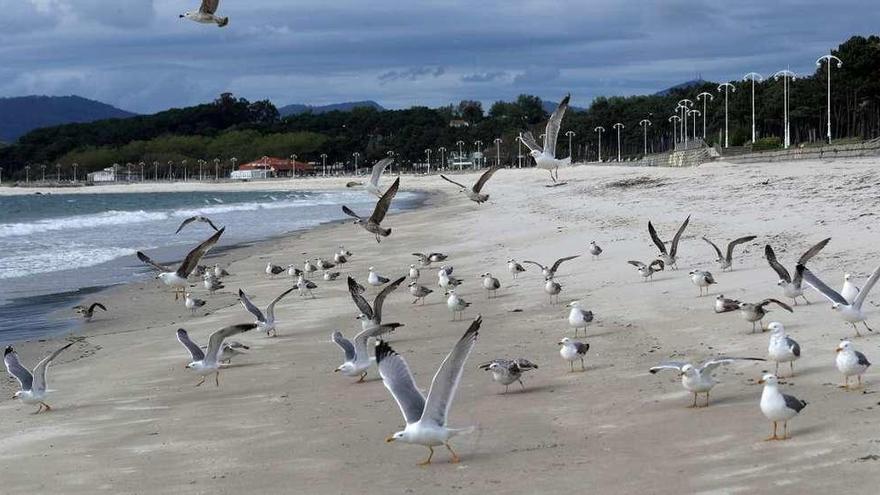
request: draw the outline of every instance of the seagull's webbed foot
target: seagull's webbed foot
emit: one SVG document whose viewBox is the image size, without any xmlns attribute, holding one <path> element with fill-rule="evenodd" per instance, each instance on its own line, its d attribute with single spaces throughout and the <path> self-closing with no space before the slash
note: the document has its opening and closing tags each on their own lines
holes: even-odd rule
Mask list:
<svg viewBox="0 0 880 495">
<path fill-rule="evenodd" d="M 363 371 L 360 376 L 358 381 L 355 383 L 364 383 L 364 380 L 367 375 L 367 371 Z"/>
<path fill-rule="evenodd" d="M 448 443 L 447 443 L 443 445 L 447 448 L 451 455 L 450 460 L 451 463 L 458 463 L 460 462 L 460 458 L 454 451 Z"/>
<path fill-rule="evenodd" d="M 205 382 L 206 378 L 206 377 L 203 376 L 200 382 L 195 385 L 195 387 L 199 387 L 200 386 Z"/>
<path fill-rule="evenodd" d="M 429 465 L 434 454 L 434 450 L 433 447 L 426 447 L 428 448 L 430 452 L 428 458 L 423 461 L 417 464 L 420 466 L 424 466 Z"/>
</svg>

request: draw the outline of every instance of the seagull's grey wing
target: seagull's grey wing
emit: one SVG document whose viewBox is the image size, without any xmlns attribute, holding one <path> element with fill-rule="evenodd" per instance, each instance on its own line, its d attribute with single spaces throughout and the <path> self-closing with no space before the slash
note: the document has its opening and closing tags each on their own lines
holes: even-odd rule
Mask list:
<svg viewBox="0 0 880 495">
<path fill-rule="evenodd" d="M 245 309 L 255 317 L 258 321 L 262 322 L 266 322 L 267 320 L 260 309 L 252 303 L 242 289 L 239 289 L 239 294 L 240 302 Z"/>
<path fill-rule="evenodd" d="M 33 385 L 33 376 L 30 371 L 25 368 L 20 362 L 16 353 L 11 346 L 7 346 L 5 350 L 4 360 L 7 372 L 18 380 L 21 390 L 26 391 L 31 390 Z"/>
<path fill-rule="evenodd" d="M 531 151 L 536 151 L 539 153 L 543 152 L 543 148 L 539 145 L 537 143 L 534 137 L 531 132 L 527 131 L 519 136 L 524 145 Z"/>
<path fill-rule="evenodd" d="M 332 335 L 332 340 L 343 349 L 345 356 L 345 361 L 354 361 L 356 358 L 356 353 L 355 348 L 351 341 L 350 341 L 343 336 L 341 332 L 335 331 Z"/>
<path fill-rule="evenodd" d="M 831 238 L 824 239 L 806 251 L 799 259 L 798 264 L 804 265 L 827 245 Z"/>
<path fill-rule="evenodd" d="M 474 346 L 478 335 L 482 320 L 481 316 L 478 316 L 459 340 L 444 360 L 434 377 L 426 399 L 424 411 L 420 420 L 441 426 L 445 426 L 448 412 L 460 380 L 465 362 Z"/>
<path fill-rule="evenodd" d="M 765 246 L 765 256 L 771 268 L 776 272 L 780 279 L 789 283 L 793 282 L 791 276 L 785 267 L 780 264 L 777 259 L 772 247 L 769 244 Z"/>
<path fill-rule="evenodd" d="M 561 258 L 556 261 L 552 266 L 551 271 L 555 273 L 558 269 L 561 264 L 566 261 L 572 260 L 579 257 L 581 255 L 573 255 L 575 256 L 570 256 Z"/>
<path fill-rule="evenodd" d="M 36 391 L 46 391 L 46 374 L 48 366 L 61 352 L 72 346 L 75 342 L 69 342 L 69 343 L 60 348 L 39 362 L 35 367 L 33 371 L 33 384 L 32 389 Z"/>
<path fill-rule="evenodd" d="M 513 364 L 512 360 L 502 358 L 498 358 L 491 361 L 479 364 L 478 367 L 479 369 L 488 370 L 492 364 L 497 364 L 505 368 L 509 368 Z"/>
<path fill-rule="evenodd" d="M 386 334 L 391 332 L 404 325 L 397 323 L 392 323 L 392 324 L 373 326 L 356 334 L 353 340 L 355 350 L 358 355 L 366 355 L 367 351 L 367 341 L 371 338 L 378 338 Z"/>
<path fill-rule="evenodd" d="M 773 298 L 767 298 L 755 305 L 761 307 L 762 307 L 767 305 L 773 303 L 790 312 L 793 312 L 793 309 L 789 305 L 778 300 Z"/>
<path fill-rule="evenodd" d="M 375 164 L 372 168 L 370 180 L 370 183 L 374 186 L 378 188 L 380 178 L 387 166 L 394 162 L 394 158 L 384 158 Z"/>
<path fill-rule="evenodd" d="M 861 307 L 867 296 L 880 277 L 880 266 L 878 266 L 871 275 L 857 295 L 853 302 L 853 306 L 857 307 Z"/>
<path fill-rule="evenodd" d="M 649 234 L 652 240 L 658 248 L 662 254 L 668 254 L 666 247 L 662 240 L 661 240 L 658 235 L 650 220 L 648 223 L 648 228 Z"/>
<path fill-rule="evenodd" d="M 798 269 L 803 271 L 803 280 L 812 287 L 833 303 L 837 303 L 845 306 L 849 304 L 839 293 L 827 285 L 816 276 L 808 269 L 802 265 L 798 265 Z"/>
<path fill-rule="evenodd" d="M 689 223 L 690 216 L 689 214 L 685 221 L 681 225 L 673 238 L 670 249 L 669 255 L 674 258 L 676 255 L 679 242 L 682 235 Z"/>
<path fill-rule="evenodd" d="M 710 373 L 720 366 L 737 361 L 765 361 L 767 360 L 762 358 L 742 357 L 721 357 L 713 359 L 705 361 L 698 366 L 698 370 L 702 373 L 708 372 Z"/>
<path fill-rule="evenodd" d="M 462 184 L 452 180 L 440 173 L 440 177 L 448 182 L 453 183 L 453 184 L 458 186 L 463 189 L 467 189 L 467 187 L 466 186 Z"/>
<path fill-rule="evenodd" d="M 517 358 L 513 360 L 513 361 L 516 366 L 521 370 L 538 369 L 539 367 L 537 364 L 533 363 L 526 359 L 522 358 Z"/>
<path fill-rule="evenodd" d="M 399 188 L 400 178 L 398 177 L 379 199 L 375 207 L 374 211 L 369 220 L 377 225 L 380 224 L 386 215 L 390 207 L 392 201 Z"/>
<path fill-rule="evenodd" d="M 373 319 L 374 314 L 373 309 L 362 295 L 363 289 L 350 275 L 347 280 L 348 282 L 348 287 L 351 298 L 361 313 L 365 315 L 368 319 Z"/>
<path fill-rule="evenodd" d="M 373 319 L 381 323 L 382 306 L 383 308 L 384 301 L 389 294 L 398 288 L 401 283 L 407 278 L 405 277 L 401 277 L 384 287 L 374 299 L 373 308 Z"/>
<path fill-rule="evenodd" d="M 342 210 L 346 215 L 350 216 L 359 220 L 361 220 L 361 218 L 359 215 L 349 208 L 347 206 L 343 205 Z"/>
<path fill-rule="evenodd" d="M 537 266 L 542 270 L 546 269 L 547 268 L 543 265 L 535 261 L 523 260 L 523 264 L 524 263 L 532 264 Z"/>
<path fill-rule="evenodd" d="M 203 0 L 200 7 L 199 12 L 207 14 L 214 14 L 219 6 L 219 0 Z"/>
<path fill-rule="evenodd" d="M 136 254 L 139 259 L 143 262 L 147 264 L 152 266 L 160 271 L 165 272 L 169 272 L 173 271 L 171 268 L 160 264 L 154 261 L 141 251 L 138 251 Z"/>
<path fill-rule="evenodd" d="M 181 328 L 177 330 L 177 339 L 190 353 L 193 361 L 200 361 L 204 359 L 205 355 L 202 349 L 189 338 L 187 331 Z"/>
<path fill-rule="evenodd" d="M 630 260 L 626 262 L 638 268 L 644 268 L 648 266 L 639 261 L 634 260 Z"/>
<path fill-rule="evenodd" d="M 216 362 L 219 358 L 222 347 L 223 340 L 234 335 L 254 329 L 258 325 L 251 323 L 249 324 L 238 324 L 225 327 L 212 333 L 209 339 L 208 346 L 205 355 L 205 360 L 212 362 Z"/>
<path fill-rule="evenodd" d="M 182 221 L 182 222 L 179 226 L 175 232 L 175 234 L 178 234 L 184 227 L 193 222 L 197 220 L 199 218 L 196 216 L 192 216 Z"/>
<path fill-rule="evenodd" d="M 563 117 L 568 107 L 570 99 L 570 94 L 565 96 L 551 115 L 545 129 L 544 146 L 545 151 L 555 158 L 555 150 L 557 142 L 558 134 L 560 130 Z"/>
<path fill-rule="evenodd" d="M 784 400 L 787 407 L 799 413 L 802 409 L 806 407 L 807 402 L 796 398 L 790 395 L 782 394 Z"/>
<path fill-rule="evenodd" d="M 492 176 L 496 172 L 502 168 L 504 168 L 499 165 L 497 165 L 484 172 L 475 184 L 472 189 L 474 192 L 479 193 L 488 181 Z"/>
<path fill-rule="evenodd" d="M 734 240 L 729 243 L 727 247 L 726 255 L 726 259 L 728 262 L 732 260 L 733 254 L 733 249 L 738 245 L 754 240 L 757 236 L 751 235 L 753 236 L 745 236 Z"/>
<path fill-rule="evenodd" d="M 177 271 L 177 275 L 183 278 L 187 278 L 196 267 L 201 259 L 218 241 L 225 230 L 225 227 L 218 231 L 187 254 Z"/>
<path fill-rule="evenodd" d="M 665 361 L 649 369 L 649 373 L 655 374 L 660 371 L 667 370 L 675 370 L 681 372 L 682 367 L 690 363 L 675 361 Z"/>
<path fill-rule="evenodd" d="M 407 424 L 415 423 L 421 418 L 425 407 L 425 398 L 416 386 L 411 372 L 405 360 L 390 347 L 385 341 L 378 343 L 375 349 L 376 361 L 379 373 L 385 386 L 393 396 L 401 411 Z"/>
<path fill-rule="evenodd" d="M 701 238 L 706 242 L 716 251 L 718 259 L 723 259 L 723 255 L 719 247 L 711 241 L 705 237 Z"/>
<path fill-rule="evenodd" d="M 857 361 L 859 365 L 864 366 L 870 366 L 871 364 L 867 358 L 862 352 L 858 351 L 854 351 L 857 358 Z"/>
<path fill-rule="evenodd" d="M 274 309 L 276 304 L 288 294 L 297 288 L 293 286 L 276 297 L 268 306 L 266 312 L 269 319 L 274 319 Z"/>
<path fill-rule="evenodd" d="M 200 216 L 200 221 L 207 223 L 214 231 L 218 231 L 219 229 L 212 221 L 211 219 L 205 216 Z"/>
</svg>

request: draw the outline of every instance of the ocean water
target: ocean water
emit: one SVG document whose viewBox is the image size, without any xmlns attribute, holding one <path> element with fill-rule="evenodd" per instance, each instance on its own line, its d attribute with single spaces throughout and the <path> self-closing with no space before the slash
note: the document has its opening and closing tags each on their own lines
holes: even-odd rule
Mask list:
<svg viewBox="0 0 880 495">
<path fill-rule="evenodd" d="M 0 343 L 40 337 L 63 331 L 76 322 L 52 321 L 47 314 L 61 307 L 70 306 L 87 294 L 108 286 L 147 278 L 153 274 L 134 255 L 139 249 L 160 261 L 178 260 L 213 231 L 204 223 L 189 224 L 180 234 L 173 234 L 182 220 L 197 214 L 209 216 L 218 226 L 228 227 L 214 251 L 269 238 L 345 218 L 339 205 L 347 204 L 357 211 L 368 211 L 376 200 L 362 191 L 250 191 L 246 192 L 185 192 L 163 193 L 73 194 L 0 196 Z M 419 194 L 403 192 L 396 196 L 392 211 L 415 207 L 420 201 Z"/>
</svg>

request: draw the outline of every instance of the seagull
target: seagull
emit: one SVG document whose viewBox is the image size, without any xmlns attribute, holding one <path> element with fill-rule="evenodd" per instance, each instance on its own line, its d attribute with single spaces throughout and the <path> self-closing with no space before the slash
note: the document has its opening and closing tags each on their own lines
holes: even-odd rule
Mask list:
<svg viewBox="0 0 880 495">
<path fill-rule="evenodd" d="M 698 287 L 700 291 L 700 297 L 703 297 L 703 288 L 706 288 L 706 295 L 708 295 L 709 289 L 710 286 L 717 283 L 710 272 L 701 270 L 694 270 L 688 273 L 692 282 L 692 283 Z"/>
<path fill-rule="evenodd" d="M 175 234 L 179 234 L 182 229 L 191 223 L 196 222 L 201 222 L 206 223 L 215 231 L 219 230 L 213 222 L 209 218 L 205 216 L 197 215 L 198 216 L 193 216 L 186 219 L 181 223 L 175 232 Z"/>
<path fill-rule="evenodd" d="M 377 287 L 381 286 L 389 282 L 391 280 L 388 278 L 380 275 L 376 272 L 374 267 L 370 266 L 369 269 L 369 274 L 367 280 L 368 284 L 372 286 Z"/>
<path fill-rule="evenodd" d="M 213 276 L 219 279 L 230 275 L 228 271 L 222 268 L 219 264 L 215 264 L 213 268 Z"/>
<path fill-rule="evenodd" d="M 570 339 L 566 337 L 559 341 L 557 345 L 561 345 L 560 352 L 561 357 L 570 364 L 570 371 L 574 372 L 573 363 L 574 361 L 580 359 L 582 371 L 585 371 L 584 358 L 591 345 Z"/>
<path fill-rule="evenodd" d="M 308 274 L 314 273 L 314 272 L 318 271 L 318 267 L 309 260 L 308 259 L 304 261 L 303 266 L 303 271 Z"/>
<path fill-rule="evenodd" d="M 102 304 L 98 302 L 95 302 L 88 306 L 82 305 L 78 305 L 72 308 L 77 314 L 81 315 L 84 320 L 88 322 L 93 318 L 95 309 L 98 308 L 106 312 L 107 308 Z"/>
<path fill-rule="evenodd" d="M 379 199 L 370 217 L 361 217 L 345 205 L 341 206 L 344 213 L 356 219 L 355 224 L 359 224 L 367 231 L 375 235 L 377 243 L 381 242 L 379 237 L 386 237 L 390 235 L 393 229 L 388 228 L 382 228 L 381 224 L 389 209 L 394 196 L 397 192 L 399 187 L 400 178 L 398 177 L 395 181 Z"/>
<path fill-rule="evenodd" d="M 257 324 L 238 324 L 225 327 L 212 333 L 209 338 L 209 342 L 205 351 L 191 340 L 186 330 L 181 328 L 177 330 L 177 337 L 180 343 L 190 352 L 192 361 L 185 366 L 194 371 L 203 378 L 195 387 L 201 386 L 205 382 L 207 375 L 215 374 L 215 385 L 219 387 L 219 380 L 220 360 L 223 340 L 229 337 L 257 328 Z"/>
<path fill-rule="evenodd" d="M 737 300 L 726 298 L 721 293 L 716 297 L 715 304 L 715 312 L 720 314 L 721 313 L 731 312 L 739 309 L 741 302 Z"/>
<path fill-rule="evenodd" d="M 467 302 L 456 294 L 455 289 L 449 289 L 448 292 L 447 306 L 449 310 L 453 312 L 453 320 L 451 321 L 456 321 L 456 315 L 463 317 L 463 313 L 466 308 L 470 306 L 471 303 Z"/>
<path fill-rule="evenodd" d="M 400 441 L 406 443 L 422 445 L 428 448 L 430 453 L 427 459 L 419 464 L 426 465 L 430 463 L 435 447 L 443 445 L 448 449 L 451 455 L 451 462 L 457 463 L 460 459 L 449 444 L 449 440 L 456 435 L 471 431 L 471 429 L 452 429 L 447 427 L 447 417 L 467 359 L 475 344 L 482 319 L 478 316 L 458 341 L 442 363 L 433 379 L 427 397 L 423 396 L 417 387 L 406 361 L 385 342 L 380 342 L 376 347 L 376 360 L 381 378 L 399 406 L 406 422 L 406 428 L 386 438 L 386 442 Z"/>
<path fill-rule="evenodd" d="M 785 333 L 784 325 L 778 322 L 772 322 L 767 326 L 771 333 L 768 348 L 768 358 L 776 363 L 776 369 L 775 373 L 778 377 L 780 363 L 788 362 L 790 365 L 790 376 L 794 376 L 793 364 L 801 355 L 801 350 L 799 344 Z"/>
<path fill-rule="evenodd" d="M 807 402 L 786 394 L 781 393 L 778 388 L 778 380 L 776 376 L 772 374 L 765 374 L 758 383 L 764 385 L 763 391 L 760 402 L 760 408 L 765 417 L 773 423 L 773 435 L 765 440 L 784 440 L 788 438 L 787 429 L 787 422 L 798 414 L 807 406 Z M 783 422 L 784 428 L 784 433 L 782 439 L 777 436 L 777 422 Z"/>
<path fill-rule="evenodd" d="M 196 22 L 209 24 L 214 23 L 219 27 L 225 27 L 229 22 L 229 17 L 220 17 L 215 15 L 219 5 L 219 0 L 202 0 L 199 10 L 196 12 L 188 11 L 178 16 L 181 18 L 185 18 Z"/>
<path fill-rule="evenodd" d="M 279 265 L 275 265 L 270 262 L 268 262 L 266 267 L 265 272 L 268 276 L 273 277 L 285 271 L 285 269 Z M 289 265 L 289 267 L 291 266 L 293 265 Z"/>
<path fill-rule="evenodd" d="M 295 265 L 291 264 L 287 266 L 287 272 L 288 276 L 295 278 L 298 278 L 303 272 L 302 270 L 298 269 Z"/>
<path fill-rule="evenodd" d="M 459 279 L 451 275 L 451 270 L 445 270 L 441 269 L 438 273 L 438 285 L 446 291 L 446 293 L 462 284 L 462 281 Z"/>
<path fill-rule="evenodd" d="M 244 355 L 250 347 L 237 341 L 231 341 L 227 342 L 224 342 L 223 345 L 219 360 L 221 363 L 228 364 L 230 363 L 232 358 L 239 355 Z M 203 351 L 207 349 L 207 346 L 200 346 Z"/>
<path fill-rule="evenodd" d="M 337 254 L 341 255 L 347 258 L 349 258 L 354 254 L 349 250 L 347 249 L 342 245 L 339 246 L 339 251 L 337 251 Z"/>
<path fill-rule="evenodd" d="M 513 279 L 516 279 L 519 274 L 526 271 L 524 267 L 514 259 L 509 259 L 507 263 L 509 273 L 512 275 Z"/>
<path fill-rule="evenodd" d="M 708 407 L 709 403 L 709 395 L 712 388 L 718 383 L 714 378 L 713 373 L 719 366 L 742 360 L 755 361 L 765 361 L 764 359 L 758 358 L 719 357 L 719 358 L 707 360 L 695 366 L 691 363 L 675 361 L 665 361 L 649 369 L 650 373 L 654 374 L 664 370 L 675 370 L 680 373 L 681 383 L 683 387 L 694 395 L 693 405 L 689 407 L 698 407 L 697 402 L 698 394 L 704 393 L 706 396 L 706 401 L 704 407 Z"/>
<path fill-rule="evenodd" d="M 475 184 L 470 188 L 450 179 L 441 173 L 440 177 L 445 180 L 460 187 L 462 193 L 465 193 L 470 200 L 479 204 L 486 202 L 489 198 L 489 194 L 484 194 L 480 192 L 486 183 L 492 176 L 492 175 L 503 167 L 496 165 L 483 173 Z"/>
<path fill-rule="evenodd" d="M 537 365 L 523 358 L 517 358 L 515 359 L 495 359 L 489 362 L 479 365 L 479 369 L 481 369 L 492 372 L 493 381 L 505 386 L 505 395 L 508 391 L 509 385 L 518 381 L 524 391 L 525 389 L 521 377 L 524 372 L 535 369 L 539 369 Z"/>
<path fill-rule="evenodd" d="M 384 171 L 394 160 L 393 158 L 385 158 L 376 163 L 372 168 L 371 176 L 368 183 L 365 185 L 365 189 L 370 193 L 378 197 L 382 197 L 383 193 L 379 186 L 379 180 Z"/>
<path fill-rule="evenodd" d="M 348 262 L 348 258 L 345 254 L 338 252 L 334 254 L 334 261 L 337 265 L 341 265 L 346 263 Z"/>
<path fill-rule="evenodd" d="M 74 344 L 76 342 L 70 342 L 43 359 L 34 367 L 32 373 L 20 363 L 17 355 L 12 346 L 7 346 L 4 355 L 4 362 L 8 373 L 17 379 L 21 389 L 15 392 L 12 398 L 21 400 L 26 404 L 39 404 L 38 410 L 33 414 L 38 414 L 43 411 L 49 411 L 53 409 L 44 401 L 48 391 L 47 387 L 46 374 L 48 366 L 59 354 Z"/>
<path fill-rule="evenodd" d="M 501 286 L 500 282 L 497 278 L 493 277 L 491 273 L 487 272 L 479 276 L 482 277 L 482 284 L 483 288 L 487 290 L 487 298 L 490 298 L 497 294 L 497 290 L 499 290 Z"/>
<path fill-rule="evenodd" d="M 599 256 L 603 251 L 601 247 L 595 242 L 597 241 L 591 241 L 589 247 L 588 246 L 588 251 L 592 256 L 594 260 L 598 258 Z"/>
<path fill-rule="evenodd" d="M 375 297 L 371 306 L 359 290 L 359 285 L 352 277 L 348 277 L 348 289 L 352 300 L 361 313 L 356 318 L 361 320 L 362 330 L 367 330 L 383 324 L 382 319 L 382 310 L 385 300 L 389 294 L 396 290 L 406 277 L 401 277 L 389 284 L 378 293 Z M 400 324 L 391 324 L 393 325 L 404 326 Z"/>
<path fill-rule="evenodd" d="M 575 330 L 575 337 L 577 337 L 578 329 L 583 327 L 585 338 L 588 323 L 592 322 L 594 318 L 593 312 L 582 309 L 579 301 L 573 301 L 567 305 L 571 308 L 569 312 L 568 319 L 569 326 L 573 327 Z"/>
<path fill-rule="evenodd" d="M 543 147 L 538 145 L 534 137 L 531 132 L 520 133 L 519 139 L 530 151 L 530 155 L 535 159 L 536 167 L 542 169 L 547 170 L 550 174 L 551 180 L 555 183 L 558 179 L 558 169 L 560 165 L 567 166 L 571 164 L 571 157 L 560 159 L 556 159 L 556 147 L 558 134 L 561 126 L 561 122 L 566 111 L 570 100 L 570 95 L 566 95 L 558 105 L 556 109 L 550 117 L 545 129 Z"/>
<path fill-rule="evenodd" d="M 337 279 L 341 274 L 341 272 L 331 272 L 327 271 L 329 272 L 324 272 L 322 277 L 324 281 L 333 281 Z"/>
<path fill-rule="evenodd" d="M 408 276 L 410 280 L 418 280 L 420 276 L 420 271 L 414 264 L 410 264 Z"/>
<path fill-rule="evenodd" d="M 343 349 L 345 361 L 333 371 L 350 377 L 359 376 L 357 383 L 362 383 L 367 374 L 367 371 L 372 362 L 375 361 L 375 357 L 370 355 L 367 345 L 369 338 L 377 338 L 396 329 L 400 325 L 396 324 L 389 325 L 378 325 L 358 332 L 351 341 L 345 338 L 340 331 L 335 331 L 330 338 Z"/>
<path fill-rule="evenodd" d="M 239 289 L 239 297 L 242 307 L 256 318 L 255 323 L 260 331 L 266 332 L 268 337 L 271 332 L 272 336 L 277 336 L 275 313 L 275 305 L 288 294 L 297 287 L 291 287 L 278 296 L 267 306 L 265 314 L 256 306 L 252 303 L 243 290 Z"/>
<path fill-rule="evenodd" d="M 215 277 L 209 272 L 206 272 L 203 278 L 203 283 L 206 290 L 208 290 L 209 294 L 212 295 L 218 290 L 226 287 Z"/>
<path fill-rule="evenodd" d="M 726 254 L 722 254 L 720 248 L 711 241 L 705 237 L 701 238 L 710 245 L 715 251 L 717 255 L 716 262 L 721 266 L 722 271 L 731 270 L 732 272 L 733 260 L 733 250 L 737 245 L 752 241 L 758 237 L 756 236 L 752 235 L 739 238 L 732 241 L 727 245 Z"/>
<path fill-rule="evenodd" d="M 689 215 L 679 228 L 672 240 L 669 250 L 668 250 L 663 242 L 659 237 L 655 229 L 650 221 L 648 223 L 648 230 L 651 238 L 660 251 L 658 258 L 667 266 L 674 270 L 678 268 L 676 263 L 677 251 L 680 240 L 683 233 L 689 223 L 690 215 Z"/>
<path fill-rule="evenodd" d="M 313 282 L 305 278 L 304 274 L 300 273 L 294 287 L 298 289 L 301 297 L 305 297 L 306 290 L 313 300 L 315 297 L 312 291 L 314 289 L 318 286 Z"/>
<path fill-rule="evenodd" d="M 740 314 L 743 319 L 753 324 L 752 331 L 754 333 L 756 328 L 756 324 L 760 325 L 763 332 L 763 326 L 761 322 L 768 312 L 766 306 L 772 303 L 777 305 L 786 311 L 793 312 L 792 308 L 786 304 L 776 299 L 768 298 L 756 303 L 741 302 L 739 305 Z"/>
<path fill-rule="evenodd" d="M 166 285 L 175 289 L 175 300 L 178 300 L 180 293 L 184 291 L 187 285 L 187 280 L 190 274 L 194 271 L 202 257 L 216 244 L 225 230 L 225 227 L 217 231 L 216 233 L 189 252 L 176 270 L 172 270 L 155 262 L 142 252 L 137 250 L 137 257 L 143 262 L 157 268 L 160 272 L 156 277 Z"/>
<path fill-rule="evenodd" d="M 433 252 L 431 253 L 412 253 L 412 255 L 418 257 L 420 263 L 422 267 L 426 267 L 430 266 L 434 262 L 441 262 L 446 260 L 449 256 L 442 253 Z"/>
<path fill-rule="evenodd" d="M 420 299 L 423 306 L 426 295 L 427 296 L 434 291 L 416 282 L 411 282 L 408 287 L 411 295 L 416 298 L 412 304 L 416 304 Z"/>
<path fill-rule="evenodd" d="M 804 281 L 832 302 L 832 309 L 838 312 L 842 318 L 853 326 L 857 336 L 860 336 L 856 324 L 860 322 L 870 331 L 874 331 L 866 324 L 867 317 L 862 308 L 863 304 L 872 288 L 880 277 L 880 267 L 876 268 L 852 303 L 848 303 L 842 296 L 828 286 L 807 269 L 799 265 L 798 268 L 803 270 L 803 277 Z"/>
<path fill-rule="evenodd" d="M 850 273 L 845 273 L 844 278 L 844 283 L 840 292 L 841 295 L 847 302 L 851 304 L 857 296 L 861 289 L 853 283 L 852 283 L 851 279 L 852 277 Z"/>
<path fill-rule="evenodd" d="M 850 388 L 848 381 L 851 376 L 857 376 L 859 389 L 862 385 L 862 376 L 867 370 L 871 364 L 863 353 L 855 349 L 850 341 L 844 339 L 838 346 L 835 351 L 837 355 L 836 358 L 836 368 L 844 375 L 845 383 L 840 387 L 848 389 Z"/>
<path fill-rule="evenodd" d="M 560 284 L 548 276 L 545 280 L 544 291 L 550 296 L 550 300 L 551 304 L 554 304 L 554 295 L 556 298 L 555 303 L 558 303 L 559 294 L 560 294 L 563 288 Z"/>
<path fill-rule="evenodd" d="M 626 262 L 636 267 L 638 271 L 639 275 L 643 277 L 643 283 L 649 279 L 653 282 L 653 274 L 660 271 L 663 271 L 665 267 L 663 261 L 657 258 L 647 265 L 641 261 L 633 260 Z"/>
<path fill-rule="evenodd" d="M 193 315 L 195 314 L 197 308 L 199 308 L 205 305 L 206 301 L 192 297 L 192 294 L 188 292 L 185 292 L 185 307 L 190 310 Z"/>
<path fill-rule="evenodd" d="M 796 306 L 798 297 L 803 298 L 808 305 L 810 303 L 803 294 L 802 279 L 802 273 L 796 270 L 794 278 L 788 272 L 778 261 L 772 248 L 769 244 L 765 246 L 765 256 L 769 264 L 779 277 L 777 285 L 783 289 L 784 296 L 793 299 Z M 827 245 L 831 238 L 826 238 L 810 248 L 799 258 L 798 265 L 806 265 L 807 261 L 813 257 Z"/>
<path fill-rule="evenodd" d="M 539 267 L 542 271 L 543 277 L 551 279 L 555 277 L 557 271 L 562 263 L 566 261 L 572 260 L 579 257 L 581 255 L 574 255 L 561 258 L 555 261 L 551 267 L 551 265 L 545 266 L 537 262 L 533 261 L 524 260 L 523 263 L 533 264 Z"/>
</svg>

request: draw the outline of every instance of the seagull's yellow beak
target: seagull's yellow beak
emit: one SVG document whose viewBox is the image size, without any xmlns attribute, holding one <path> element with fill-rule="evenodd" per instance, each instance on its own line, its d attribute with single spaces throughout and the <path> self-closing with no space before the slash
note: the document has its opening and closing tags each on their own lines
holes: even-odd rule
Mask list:
<svg viewBox="0 0 880 495">
<path fill-rule="evenodd" d="M 385 439 L 386 444 L 387 443 L 390 443 L 395 441 L 395 438 L 392 436 L 390 436 Z"/>
<path fill-rule="evenodd" d="M 765 381 L 763 378 L 757 381 L 759 382 L 756 383 L 760 384 L 764 384 L 765 382 Z"/>
<path fill-rule="evenodd" d="M 838 346 L 838 348 L 835 348 L 835 353 L 837 353 L 841 352 L 841 350 Z"/>
</svg>

